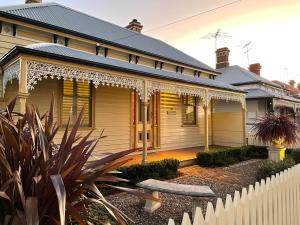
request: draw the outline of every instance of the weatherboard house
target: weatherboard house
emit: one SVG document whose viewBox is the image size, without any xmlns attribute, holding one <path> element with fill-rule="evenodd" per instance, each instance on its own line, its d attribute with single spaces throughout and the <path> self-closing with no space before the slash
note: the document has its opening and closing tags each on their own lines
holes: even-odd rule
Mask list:
<svg viewBox="0 0 300 225">
<path fill-rule="evenodd" d="M 73 122 L 82 107 L 86 105 L 85 116 L 81 126 L 81 133 L 92 131 L 95 138 L 104 128 L 104 133 L 107 137 L 97 147 L 95 154 L 105 154 L 131 148 L 142 148 L 145 161 L 148 151 L 182 149 L 199 146 L 203 146 L 208 150 L 210 145 L 239 146 L 245 144 L 245 91 L 216 79 L 221 73 L 162 41 L 152 38 L 141 33 L 143 26 L 137 20 L 133 20 L 126 28 L 121 27 L 55 3 L 44 3 L 26 0 L 26 4 L 0 8 L 0 32 L 1 102 L 2 106 L 8 103 L 14 96 L 18 96 L 17 108 L 20 112 L 24 112 L 26 104 L 37 104 L 41 112 L 47 112 L 52 94 L 55 98 L 55 117 L 61 127 L 65 126 L 69 117 Z"/>
<path fill-rule="evenodd" d="M 221 48 L 216 51 L 217 64 L 216 65 L 216 70 L 221 73 L 223 73 L 215 78 L 219 81 L 225 82 L 240 88 L 247 92 L 246 100 L 247 116 L 247 120 L 246 139 L 249 144 L 258 144 L 254 138 L 252 127 L 256 120 L 267 113 L 273 112 L 290 115 L 298 121 L 300 116 L 300 99 L 293 97 L 294 94 L 288 89 L 283 87 L 276 82 L 271 81 L 261 76 L 260 72 L 262 67 L 259 63 L 249 65 L 249 70 L 243 68 L 237 65 L 230 66 L 229 61 L 229 57 L 230 49 L 226 48 Z"/>
</svg>

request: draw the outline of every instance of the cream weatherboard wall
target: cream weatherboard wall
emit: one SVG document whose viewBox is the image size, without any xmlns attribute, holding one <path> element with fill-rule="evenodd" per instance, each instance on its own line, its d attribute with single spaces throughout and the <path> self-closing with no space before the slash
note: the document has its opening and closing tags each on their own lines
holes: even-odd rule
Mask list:
<svg viewBox="0 0 300 225">
<path fill-rule="evenodd" d="M 243 145 L 243 126 L 242 119 L 243 117 L 241 108 L 241 104 L 237 102 L 215 101 L 214 100 L 214 104 L 212 116 L 213 144 L 215 145 L 228 146 L 239 146 Z"/>
<path fill-rule="evenodd" d="M 160 117 L 161 139 L 161 149 L 164 150 L 176 149 L 200 146 L 204 146 L 204 111 L 201 102 L 198 102 L 197 111 L 197 125 L 183 125 L 183 108 L 181 99 L 180 95 L 161 93 L 160 98 Z M 211 124 L 210 120 L 210 112 L 209 115 L 209 124 Z M 211 140 L 211 133 L 209 136 L 209 140 Z M 211 127 L 209 125 L 209 131 L 211 131 Z"/>
<path fill-rule="evenodd" d="M 93 133 L 91 137 L 97 138 L 103 130 L 106 138 L 102 139 L 96 148 L 95 155 L 103 153 L 114 152 L 130 149 L 130 89 L 125 89 L 109 87 L 102 87 L 102 86 L 95 89 L 94 102 L 94 128 L 84 128 L 80 130 L 80 134 L 87 134 L 92 129 L 94 129 Z M 41 114 L 48 112 L 52 94 L 53 93 L 55 97 L 55 119 L 58 119 L 60 108 L 60 103 L 61 93 L 59 93 L 60 81 L 49 79 L 39 81 L 34 90 L 30 91 L 30 94 L 27 100 L 28 105 L 33 104 L 38 106 Z M 18 88 L 18 81 L 15 79 L 12 83 L 8 83 L 6 90 L 5 99 L 7 103 L 16 96 Z M 63 134 L 63 129 L 58 132 L 57 138 L 54 140 L 58 143 Z"/>
</svg>

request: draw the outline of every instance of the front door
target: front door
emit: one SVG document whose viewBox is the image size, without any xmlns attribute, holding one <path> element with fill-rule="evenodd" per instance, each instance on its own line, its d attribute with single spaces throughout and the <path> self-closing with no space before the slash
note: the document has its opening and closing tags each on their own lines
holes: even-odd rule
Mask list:
<svg viewBox="0 0 300 225">
<path fill-rule="evenodd" d="M 158 129 L 159 125 L 158 121 L 158 110 L 159 106 L 158 101 L 158 94 L 154 94 L 151 98 L 147 108 L 147 143 L 148 149 L 154 149 L 158 147 Z M 133 130 L 132 128 L 133 136 L 132 135 L 133 140 L 132 142 L 134 148 L 142 148 L 143 146 L 143 110 L 144 110 L 142 101 L 140 99 L 137 93 L 133 93 L 133 103 L 132 112 Z"/>
</svg>

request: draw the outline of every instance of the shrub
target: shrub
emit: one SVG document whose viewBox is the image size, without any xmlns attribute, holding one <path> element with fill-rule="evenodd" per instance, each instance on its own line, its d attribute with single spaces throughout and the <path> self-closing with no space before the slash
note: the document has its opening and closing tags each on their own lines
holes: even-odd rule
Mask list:
<svg viewBox="0 0 300 225">
<path fill-rule="evenodd" d="M 270 113 L 258 119 L 256 123 L 254 124 L 253 129 L 255 132 L 255 136 L 258 140 L 263 142 L 264 143 L 270 143 L 275 144 L 273 143 L 281 144 L 285 143 L 286 144 L 296 144 L 298 140 L 300 131 L 298 124 L 288 115 Z"/>
<path fill-rule="evenodd" d="M 41 224 L 45 225 L 52 224 L 65 224 L 66 218 L 72 218 L 80 224 L 86 224 L 89 217 L 84 209 L 95 203 L 100 205 L 111 214 L 118 224 L 126 224 L 128 220 L 126 216 L 108 202 L 105 199 L 98 189 L 104 186 L 124 190 L 142 196 L 151 198 L 149 195 L 138 193 L 134 190 L 113 186 L 112 183 L 125 180 L 114 176 L 110 172 L 127 162 L 123 157 L 135 150 L 129 150 L 120 152 L 92 162 L 88 162 L 89 158 L 102 135 L 94 140 L 89 139 L 91 132 L 84 136 L 77 134 L 84 114 L 84 109 L 82 109 L 72 128 L 66 127 L 60 145 L 56 146 L 53 142 L 59 129 L 54 122 L 54 102 L 52 98 L 49 114 L 40 115 L 36 106 L 26 106 L 26 112 L 22 114 L 12 112 L 16 102 L 16 98 L 7 106 L 5 111 L 0 113 L 0 202 L 0 224 Z M 102 182 L 97 188 L 95 182 Z"/>
<path fill-rule="evenodd" d="M 266 146 L 246 146 L 248 147 L 244 147 L 246 151 L 246 157 L 252 159 L 267 159 L 268 157 L 268 150 Z"/>
<path fill-rule="evenodd" d="M 133 184 L 135 184 L 144 180 L 151 179 L 170 179 L 176 177 L 179 166 L 179 161 L 175 159 L 165 159 L 163 160 L 154 162 L 150 162 L 145 164 L 137 164 L 126 167 L 121 167 L 118 171 L 122 172 L 119 176 L 123 178 L 127 179 Z"/>
<path fill-rule="evenodd" d="M 220 150 L 204 152 L 199 152 L 197 155 L 197 161 L 200 166 L 209 167 L 228 166 L 236 163 L 242 161 L 249 159 L 264 159 L 268 157 L 268 151 L 266 147 L 254 146 L 246 146 L 248 147 L 232 148 L 224 149 Z"/>
<path fill-rule="evenodd" d="M 300 163 L 300 149 L 295 149 L 291 150 L 290 156 L 297 164 Z"/>
<path fill-rule="evenodd" d="M 295 161 L 293 159 L 289 159 L 287 158 L 282 161 L 277 162 L 268 160 L 269 161 L 264 162 L 259 168 L 256 174 L 256 177 L 258 181 L 259 181 L 268 177 L 272 177 L 270 176 L 275 175 L 278 173 L 295 165 Z"/>
</svg>

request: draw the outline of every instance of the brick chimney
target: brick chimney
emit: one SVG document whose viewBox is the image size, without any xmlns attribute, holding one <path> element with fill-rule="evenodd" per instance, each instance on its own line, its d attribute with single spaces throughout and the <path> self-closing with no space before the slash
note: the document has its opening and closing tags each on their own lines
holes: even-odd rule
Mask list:
<svg viewBox="0 0 300 225">
<path fill-rule="evenodd" d="M 129 23 L 130 24 L 126 26 L 127 29 L 140 33 L 141 33 L 141 32 L 143 28 L 142 24 L 136 19 L 134 19 Z"/>
<path fill-rule="evenodd" d="M 296 82 L 294 81 L 296 80 L 289 80 L 288 84 L 289 82 L 289 86 L 290 85 L 293 87 L 295 87 Z"/>
<path fill-rule="evenodd" d="M 26 4 L 37 3 L 42 3 L 42 0 L 26 0 L 25 2 Z"/>
<path fill-rule="evenodd" d="M 254 64 L 250 64 L 248 70 L 249 68 L 249 71 L 258 75 L 259 77 L 260 75 L 260 74 L 262 66 L 261 67 L 260 63 L 256 63 Z"/>
<path fill-rule="evenodd" d="M 229 56 L 230 50 L 226 47 L 218 49 L 217 48 L 216 55 L 216 69 L 218 69 L 225 68 L 229 66 Z"/>
</svg>

